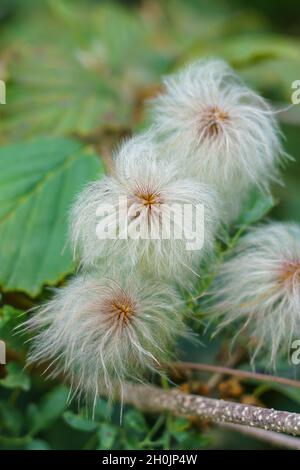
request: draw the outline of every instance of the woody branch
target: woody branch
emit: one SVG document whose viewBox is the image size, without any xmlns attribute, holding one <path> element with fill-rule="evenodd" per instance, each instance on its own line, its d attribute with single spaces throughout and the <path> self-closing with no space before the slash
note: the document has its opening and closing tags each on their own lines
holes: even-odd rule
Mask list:
<svg viewBox="0 0 300 470">
<path fill-rule="evenodd" d="M 194 416 L 211 421 L 215 423 L 231 423 L 255 427 L 273 431 L 295 435 L 300 435 L 300 414 L 246 405 L 238 403 L 215 399 L 189 394 L 185 394 L 175 389 L 166 391 L 154 386 L 148 385 L 140 385 L 126 384 L 124 388 L 124 394 L 123 399 L 125 404 L 130 404 L 144 411 L 155 412 L 169 411 L 179 415 Z"/>
</svg>

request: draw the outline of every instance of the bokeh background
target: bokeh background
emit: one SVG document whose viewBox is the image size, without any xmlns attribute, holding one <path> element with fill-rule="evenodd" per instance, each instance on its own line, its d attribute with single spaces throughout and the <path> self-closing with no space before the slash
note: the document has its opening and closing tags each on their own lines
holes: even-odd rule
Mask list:
<svg viewBox="0 0 300 470">
<path fill-rule="evenodd" d="M 94 422 L 84 409 L 77 410 L 76 404 L 65 406 L 69 388 L 58 381 L 46 382 L 38 370 L 23 370 L 26 353 L 24 339 L 14 335 L 12 329 L 22 321 L 20 314 L 50 296 L 49 286 L 61 285 L 74 268 L 68 246 L 62 253 L 67 233 L 66 215 L 72 199 L 85 183 L 110 168 L 112 152 L 121 139 L 143 129 L 149 123 L 144 103 L 160 91 L 162 76 L 175 71 L 193 59 L 211 56 L 224 58 L 238 71 L 245 81 L 273 103 L 277 111 L 287 150 L 295 159 L 284 172 L 285 186 L 273 188 L 277 204 L 270 215 L 282 220 L 300 221 L 300 105 L 291 106 L 292 83 L 300 78 L 300 8 L 297 1 L 289 0 L 258 1 L 230 0 L 201 1 L 193 0 L 94 1 L 90 0 L 0 0 L 0 77 L 7 85 L 7 104 L 0 106 L 0 278 L 1 289 L 0 338 L 7 342 L 8 364 L 0 367 L 0 449 L 129 449 L 268 448 L 267 444 L 223 429 L 172 416 L 146 416 L 134 409 L 125 408 L 123 424 L 119 426 L 119 409 L 116 405 L 110 412 L 104 399 L 99 401 Z M 300 391 L 293 388 L 224 379 L 213 392 L 215 396 L 300 412 Z M 183 344 L 178 348 L 183 359 L 220 364 L 227 360 L 227 337 L 211 341 L 204 335 L 202 349 Z M 206 393 L 209 376 L 175 377 L 183 390 Z M 284 361 L 278 367 L 278 374 L 296 378 L 299 371 Z M 237 366 L 250 368 L 245 357 Z M 258 369 L 264 370 L 264 364 L 259 364 Z"/>
</svg>

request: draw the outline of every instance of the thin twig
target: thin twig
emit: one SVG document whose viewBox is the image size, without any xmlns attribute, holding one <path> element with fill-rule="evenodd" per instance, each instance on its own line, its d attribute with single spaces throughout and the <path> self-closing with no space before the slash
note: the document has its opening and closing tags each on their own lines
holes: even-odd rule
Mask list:
<svg viewBox="0 0 300 470">
<path fill-rule="evenodd" d="M 246 435 L 247 437 L 251 437 L 268 443 L 279 447 L 292 449 L 296 450 L 300 450 L 300 439 L 296 437 L 289 436 L 284 434 L 257 428 L 237 424 L 227 423 L 219 423 L 219 427 L 223 428 Z"/>
<path fill-rule="evenodd" d="M 229 367 L 206 364 L 186 362 L 175 362 L 169 364 L 169 368 L 180 369 L 188 369 L 206 372 L 219 373 L 217 374 L 236 376 L 240 378 L 271 382 L 295 387 L 300 389 L 300 381 L 295 380 L 283 377 L 275 376 L 261 373 L 257 373 L 238 369 L 233 369 Z"/>
</svg>

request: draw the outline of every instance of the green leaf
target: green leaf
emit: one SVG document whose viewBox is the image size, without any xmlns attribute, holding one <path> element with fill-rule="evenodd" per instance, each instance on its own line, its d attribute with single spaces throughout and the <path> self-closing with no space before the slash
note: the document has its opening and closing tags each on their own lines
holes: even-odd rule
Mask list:
<svg viewBox="0 0 300 470">
<path fill-rule="evenodd" d="M 51 448 L 47 442 L 41 439 L 32 439 L 26 446 L 26 450 L 51 450 Z"/>
<path fill-rule="evenodd" d="M 210 445 L 214 443 L 213 442 L 212 438 L 211 438 L 193 430 L 188 431 L 190 432 L 183 432 L 182 435 L 177 434 L 177 443 L 174 447 L 175 449 L 186 450 L 195 450 L 199 449 L 206 448 Z"/>
<path fill-rule="evenodd" d="M 22 312 L 9 305 L 5 305 L 0 311 L 0 338 L 7 343 L 9 343 L 9 347 L 17 351 L 24 351 L 24 343 L 26 338 L 25 336 L 16 334 L 15 328 L 24 321 L 24 317 L 22 314 Z"/>
<path fill-rule="evenodd" d="M 7 401 L 1 400 L 0 403 L 0 421 L 2 429 L 8 431 L 9 434 L 16 436 L 20 433 L 20 431 L 24 424 L 23 416 L 20 409 L 17 409 L 14 405 Z"/>
<path fill-rule="evenodd" d="M 255 62 L 263 60 L 268 60 L 276 58 L 286 58 L 297 61 L 299 60 L 299 41 L 278 35 L 265 34 L 254 36 L 242 35 L 230 38 L 226 41 L 221 43 L 219 51 L 221 55 L 231 61 L 234 65 L 243 66 Z"/>
<path fill-rule="evenodd" d="M 9 362 L 6 367 L 7 374 L 4 379 L 0 380 L 0 384 L 4 387 L 12 389 L 19 388 L 27 392 L 30 388 L 30 378 L 27 373 L 23 369 L 23 368 L 19 363 L 13 362 Z"/>
<path fill-rule="evenodd" d="M 271 194 L 264 194 L 253 191 L 247 201 L 243 210 L 242 214 L 236 223 L 239 226 L 248 226 L 258 222 L 269 213 L 271 209 L 275 206 L 275 201 Z"/>
<path fill-rule="evenodd" d="M 143 415 L 140 411 L 135 409 L 130 409 L 132 410 L 127 411 L 124 416 L 124 425 L 126 429 L 140 433 L 146 432 L 148 428 L 147 424 Z"/>
<path fill-rule="evenodd" d="M 112 448 L 118 434 L 118 428 L 108 423 L 101 423 L 99 429 L 98 433 L 99 443 L 99 449 L 103 450 L 110 449 Z"/>
<path fill-rule="evenodd" d="M 270 390 L 276 391 L 280 393 L 288 398 L 298 404 L 300 404 L 300 392 L 299 388 L 292 387 L 274 382 L 272 383 L 265 383 L 258 387 L 255 394 L 258 396 Z"/>
<path fill-rule="evenodd" d="M 96 403 L 94 410 L 95 419 L 99 421 L 102 421 L 106 420 L 107 421 L 111 419 L 111 405 L 105 399 L 101 398 L 99 398 Z"/>
<path fill-rule="evenodd" d="M 125 124 L 128 119 L 128 111 L 125 105 L 118 100 L 118 96 L 110 80 L 105 80 L 97 71 L 89 70 L 81 64 L 80 60 L 92 60 L 97 61 L 97 56 L 93 58 L 93 51 L 72 50 L 69 55 L 67 51 L 47 45 L 43 47 L 43 53 L 41 57 L 37 52 L 37 48 L 27 51 L 22 60 L 13 71 L 15 80 L 14 84 L 8 88 L 8 92 L 11 97 L 10 106 L 3 111 L 3 118 L 1 128 L 1 137 L 3 141 L 8 137 L 12 140 L 20 140 L 40 134 L 50 134 L 59 136 L 74 133 L 85 135 L 99 127 L 105 123 L 109 125 Z"/>
<path fill-rule="evenodd" d="M 67 139 L 48 139 L 44 138 L 25 144 L 16 144 L 0 148 L 0 236 L 1 240 L 0 259 L 0 282 L 5 291 L 17 290 L 26 292 L 32 296 L 38 295 L 45 284 L 54 285 L 73 270 L 70 248 L 66 245 L 68 229 L 67 225 L 68 211 L 75 196 L 87 182 L 103 172 L 99 159 L 94 155 L 86 151 L 80 143 Z"/>
<path fill-rule="evenodd" d="M 270 99 L 270 98 L 277 102 L 290 102 L 292 93 L 294 91 L 291 87 L 297 76 L 300 65 L 300 56 L 297 60 L 292 60 L 289 58 L 278 58 L 265 61 L 260 61 L 252 64 L 246 68 L 241 70 L 242 76 L 251 86 L 257 89 Z M 291 122 L 297 122 L 299 111 L 296 106 L 290 110 L 289 114 L 292 118 Z M 279 113 L 278 117 L 280 121 L 281 116 Z"/>
<path fill-rule="evenodd" d="M 271 60 L 285 60 L 292 64 L 299 64 L 299 40 L 292 38 L 288 38 L 281 35 L 265 33 L 261 34 L 253 34 L 253 32 L 246 34 L 242 31 L 237 34 L 232 34 L 220 41 L 215 38 L 205 37 L 201 40 L 198 39 L 184 55 L 181 61 L 181 65 L 187 60 L 193 60 L 197 59 L 201 56 L 209 56 L 220 57 L 227 61 L 233 66 L 243 71 L 252 66 L 260 63 L 268 65 Z"/>
<path fill-rule="evenodd" d="M 155 54 L 149 48 L 147 38 L 149 29 L 143 24 L 144 20 L 118 5 L 107 4 L 97 5 L 90 3 L 89 8 L 81 8 L 70 3 L 62 8 L 58 7 L 58 2 L 52 2 L 44 7 L 44 14 L 36 15 L 26 15 L 18 25 L 19 29 L 17 38 L 13 30 L 8 33 L 7 42 L 17 49 L 18 60 L 13 60 L 10 67 L 11 83 L 8 89 L 10 100 L 9 105 L 3 110 L 4 116 L 1 123 L 1 136 L 3 140 L 8 138 L 18 140 L 39 134 L 64 135 L 72 133 L 86 135 L 102 127 L 128 127 L 131 120 L 135 103 L 134 91 L 148 84 L 153 74 L 153 62 L 158 62 L 160 51 Z"/>
<path fill-rule="evenodd" d="M 34 404 L 30 404 L 27 411 L 28 418 L 30 425 L 30 434 L 34 435 L 38 432 L 48 427 L 60 417 L 61 417 L 66 408 L 68 393 L 68 388 L 63 386 L 59 386 L 55 388 L 44 397 L 42 401 L 39 405 Z"/>
<path fill-rule="evenodd" d="M 180 418 L 175 418 L 171 420 L 170 421 L 168 429 L 172 434 L 175 438 L 178 435 L 180 435 L 188 429 L 190 428 L 190 422 L 185 418 L 184 418 L 178 417 Z"/>
<path fill-rule="evenodd" d="M 63 414 L 63 418 L 68 425 L 74 429 L 79 430 L 77 431 L 90 432 L 95 431 L 98 427 L 99 426 L 97 422 L 88 419 L 79 414 L 75 414 L 70 409 Z"/>
</svg>

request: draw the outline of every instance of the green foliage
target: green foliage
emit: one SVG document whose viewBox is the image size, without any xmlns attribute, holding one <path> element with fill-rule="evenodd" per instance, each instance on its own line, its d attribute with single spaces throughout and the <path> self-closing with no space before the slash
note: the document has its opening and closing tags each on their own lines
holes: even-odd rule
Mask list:
<svg viewBox="0 0 300 470">
<path fill-rule="evenodd" d="M 7 388 L 12 389 L 19 388 L 24 391 L 28 391 L 30 388 L 30 378 L 26 372 L 25 372 L 20 364 L 15 362 L 11 362 L 6 366 L 6 371 L 7 375 L 4 379 L 0 380 L 0 385 Z"/>
<path fill-rule="evenodd" d="M 0 338 L 8 344 L 14 351 L 19 352 L 24 351 L 24 339 L 22 339 L 16 335 L 16 329 L 21 323 L 24 319 L 22 311 L 16 309 L 9 305 L 5 305 L 0 311 Z"/>
<path fill-rule="evenodd" d="M 10 69 L 11 77 L 10 104 L 1 127 L 2 138 L 18 139 L 44 133 L 63 135 L 70 133 L 86 134 L 102 127 L 128 126 L 131 122 L 135 96 L 131 93 L 134 89 L 147 84 L 155 72 L 161 72 L 160 53 L 155 54 L 149 46 L 148 42 L 154 31 L 149 31 L 143 19 L 119 6 L 105 3 L 97 7 L 91 4 L 88 8 L 73 5 L 69 2 L 51 1 L 46 8 L 47 14 L 38 11 L 29 16 L 22 17 L 18 35 L 22 32 L 21 42 L 10 29 L 4 36 L 5 41 L 12 40 L 17 52 L 18 60 L 14 61 Z"/>
<path fill-rule="evenodd" d="M 275 204 L 274 197 L 270 194 L 265 194 L 257 193 L 257 191 L 254 191 L 247 200 L 244 208 L 241 215 L 237 221 L 237 225 L 242 227 L 246 227 L 256 223 L 262 219 L 274 208 Z"/>
<path fill-rule="evenodd" d="M 279 26 L 275 32 L 267 17 L 241 0 L 208 2 L 193 0 L 148 1 L 136 6 L 114 1 L 52 0 L 41 2 L 30 0 L 3 0 L 1 4 L 0 29 L 0 78 L 7 82 L 7 105 L 0 107 L 0 277 L 2 304 L 0 312 L 0 339 L 6 342 L 8 358 L 7 366 L 0 366 L 0 449 L 197 449 L 213 447 L 217 441 L 216 433 L 201 429 L 190 420 L 163 414 L 159 416 L 145 416 L 138 410 L 125 407 L 121 425 L 118 405 L 110 407 L 105 400 L 97 401 L 92 419 L 91 409 L 79 408 L 77 403 L 67 404 L 69 388 L 57 381 L 46 381 L 37 369 L 24 369 L 28 335 L 16 334 L 16 329 L 26 316 L 28 307 L 36 305 L 48 295 L 47 286 L 58 286 L 74 269 L 70 249 L 66 244 L 68 211 L 72 201 L 86 183 L 100 176 L 104 170 L 99 154 L 111 153 L 122 136 L 144 127 L 146 122 L 145 101 L 156 93 L 163 74 L 176 70 L 189 60 L 210 55 L 223 57 L 238 69 L 247 82 L 276 102 L 290 103 L 291 83 L 300 77 L 299 38 L 293 35 L 293 30 L 283 33 L 292 20 L 287 21 L 278 1 L 273 2 L 270 14 Z M 300 114 L 295 110 L 293 125 L 286 123 L 284 131 L 288 138 L 287 149 L 297 159 L 287 176 L 287 188 L 276 189 L 276 199 L 283 201 L 276 206 L 271 195 L 252 194 L 230 237 L 217 247 L 220 260 L 227 254 L 247 227 L 262 220 L 271 211 L 282 218 L 299 220 L 299 134 Z M 299 391 L 273 384 L 246 383 L 247 393 L 262 400 L 266 406 L 276 406 L 294 410 L 300 404 Z M 197 323 L 195 329 L 201 333 L 202 346 L 183 343 L 180 349 L 181 356 L 195 361 L 216 362 L 220 351 L 227 343 L 225 336 L 212 341 L 202 324 Z M 201 297 L 211 282 L 213 273 L 199 283 L 195 297 Z M 202 302 L 188 298 L 186 310 L 198 315 Z M 286 376 L 292 376 L 294 372 L 287 363 L 283 365 Z"/>
<path fill-rule="evenodd" d="M 102 169 L 99 159 L 85 150 L 81 144 L 75 141 L 64 139 L 45 139 L 41 138 L 26 144 L 11 144 L 0 149 L 0 233 L 1 240 L 0 261 L 0 282 L 5 290 L 21 290 L 33 296 L 39 294 L 44 284 L 54 285 L 73 269 L 69 246 L 63 251 L 66 242 L 68 210 L 75 196 L 86 183 L 101 173 Z"/>
<path fill-rule="evenodd" d="M 66 387 L 59 386 L 55 388 L 45 396 L 43 398 L 39 404 L 31 403 L 29 404 L 27 412 L 28 420 L 31 425 L 31 434 L 35 434 L 46 428 L 52 424 L 56 419 L 60 417 L 65 409 L 68 396 L 68 388 Z"/>
<path fill-rule="evenodd" d="M 109 423 L 102 423 L 99 425 L 99 429 L 97 434 L 98 436 L 98 449 L 108 450 L 114 448 L 114 446 L 116 439 L 118 435 L 118 428 Z"/>
<path fill-rule="evenodd" d="M 86 432 L 91 432 L 97 429 L 98 429 L 98 424 L 94 421 L 88 419 L 80 415 L 76 414 L 73 411 L 69 410 L 64 413 L 63 417 L 67 424 L 72 428 L 79 431 Z"/>
</svg>

